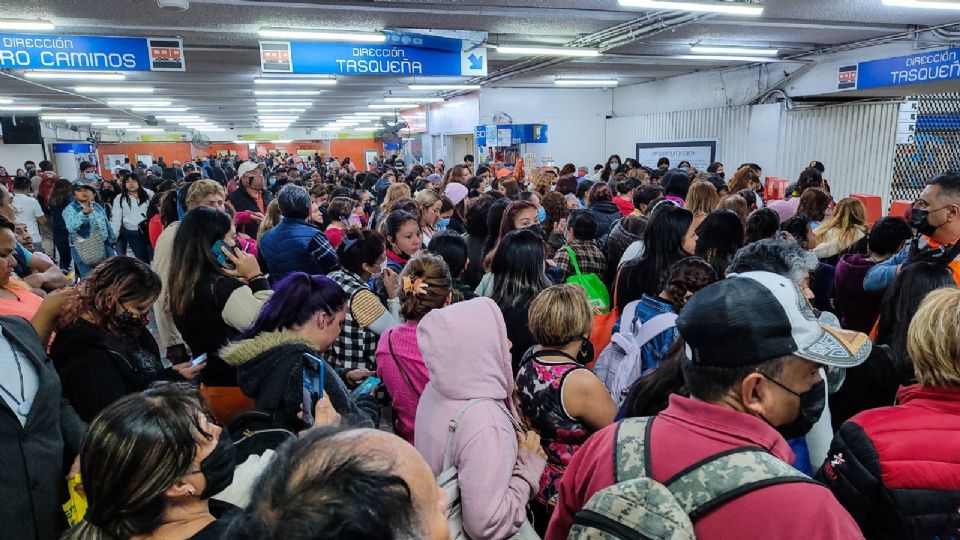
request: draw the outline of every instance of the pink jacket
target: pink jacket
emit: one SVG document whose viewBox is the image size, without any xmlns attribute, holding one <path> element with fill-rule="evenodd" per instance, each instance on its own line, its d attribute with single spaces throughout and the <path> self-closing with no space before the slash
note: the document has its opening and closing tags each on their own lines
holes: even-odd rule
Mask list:
<svg viewBox="0 0 960 540">
<path fill-rule="evenodd" d="M 376 354 L 377 375 L 381 380 L 392 398 L 392 406 L 396 415 L 395 425 L 397 434 L 412 444 L 414 443 L 414 421 L 419 401 L 430 376 L 425 365 L 418 345 L 416 332 L 417 322 L 405 322 L 388 330 L 381 335 Z M 397 362 L 402 366 L 403 372 L 398 368 Z"/>
<path fill-rule="evenodd" d="M 470 399 L 487 398 L 501 402 L 515 418 L 519 418 L 512 397 L 514 387 L 509 346 L 503 317 L 497 305 L 489 298 L 478 298 L 430 312 L 419 324 L 417 334 L 424 361 L 430 373 L 430 379 L 420 400 L 415 423 L 415 445 L 437 476 L 441 471 L 449 421 Z M 537 490 L 545 461 L 531 451 L 518 451 L 517 437 L 511 421 L 494 402 L 481 402 L 470 408 L 462 418 L 454 438 L 452 463 L 458 468 L 465 532 L 475 540 L 500 540 L 515 534 L 525 519 L 525 507 Z"/>
</svg>

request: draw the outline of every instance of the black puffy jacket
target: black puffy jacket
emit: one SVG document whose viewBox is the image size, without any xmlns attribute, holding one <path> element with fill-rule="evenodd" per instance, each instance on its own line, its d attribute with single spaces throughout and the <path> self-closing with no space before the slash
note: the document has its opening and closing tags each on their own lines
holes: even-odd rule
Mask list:
<svg viewBox="0 0 960 540">
<path fill-rule="evenodd" d="M 816 479 L 826 484 L 858 523 L 868 540 L 944 540 L 960 538 L 960 403 L 960 388 L 934 388 L 915 385 L 901 388 L 898 394 L 899 405 L 864 411 L 845 423 L 835 436 L 826 460 L 816 475 Z"/>
</svg>

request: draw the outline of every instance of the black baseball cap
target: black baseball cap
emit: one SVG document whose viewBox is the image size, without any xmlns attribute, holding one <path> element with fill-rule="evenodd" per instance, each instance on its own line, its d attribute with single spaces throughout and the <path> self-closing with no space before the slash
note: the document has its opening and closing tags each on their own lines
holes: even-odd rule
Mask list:
<svg viewBox="0 0 960 540">
<path fill-rule="evenodd" d="M 734 368 L 755 365 L 784 356 L 795 355 L 822 365 L 848 368 L 863 364 L 872 349 L 872 341 L 864 334 L 821 325 L 796 285 L 788 278 L 769 272 L 746 272 L 712 284 L 693 295 L 676 321 L 679 332 L 692 351 L 692 362 L 703 365 Z"/>
</svg>

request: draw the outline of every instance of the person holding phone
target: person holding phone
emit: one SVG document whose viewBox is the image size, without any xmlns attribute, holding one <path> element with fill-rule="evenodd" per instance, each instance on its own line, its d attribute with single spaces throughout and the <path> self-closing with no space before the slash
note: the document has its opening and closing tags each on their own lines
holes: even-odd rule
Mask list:
<svg viewBox="0 0 960 540">
<path fill-rule="evenodd" d="M 326 396 L 346 424 L 359 427 L 376 427 L 379 417 L 377 401 L 369 393 L 353 397 L 347 386 L 355 386 L 372 376 L 372 372 L 365 369 L 335 369 L 321 357 L 337 338 L 346 315 L 347 295 L 337 283 L 325 276 L 311 276 L 302 272 L 294 272 L 278 283 L 272 298 L 266 302 L 253 324 L 235 340 L 221 350 L 219 354 L 228 365 L 236 368 L 239 385 L 244 394 L 254 399 L 256 410 L 271 414 L 276 425 L 292 431 L 299 431 L 309 426 L 311 422 L 308 414 L 319 397 Z M 312 401 L 307 409 L 304 397 L 305 380 L 315 381 L 307 391 Z"/>
<path fill-rule="evenodd" d="M 247 161 L 239 165 L 237 175 L 239 187 L 228 196 L 227 202 L 237 213 L 237 219 L 241 232 L 256 239 L 259 224 L 263 219 L 267 208 L 272 198 L 271 192 L 265 188 L 264 177 L 261 169 L 258 164 L 252 161 Z"/>
<path fill-rule="evenodd" d="M 235 413 L 251 408 L 254 403 L 239 390 L 234 368 L 226 364 L 219 355 L 219 349 L 251 325 L 272 293 L 268 280 L 261 270 L 255 256 L 238 248 L 232 221 L 226 213 L 206 207 L 196 207 L 185 214 L 176 232 L 170 269 L 168 301 L 175 325 L 195 356 L 206 353 L 208 357 L 202 379 L 204 393 L 218 419 L 225 424 Z"/>
</svg>

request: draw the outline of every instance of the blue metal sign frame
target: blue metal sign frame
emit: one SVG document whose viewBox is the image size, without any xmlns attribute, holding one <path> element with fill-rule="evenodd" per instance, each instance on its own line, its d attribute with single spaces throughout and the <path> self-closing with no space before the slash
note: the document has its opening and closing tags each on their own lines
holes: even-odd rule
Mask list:
<svg viewBox="0 0 960 540">
<path fill-rule="evenodd" d="M 153 38 L 24 34 L 0 34 L 0 68 L 13 69 L 79 71 L 185 71 L 182 42 L 179 38 Z"/>
</svg>

